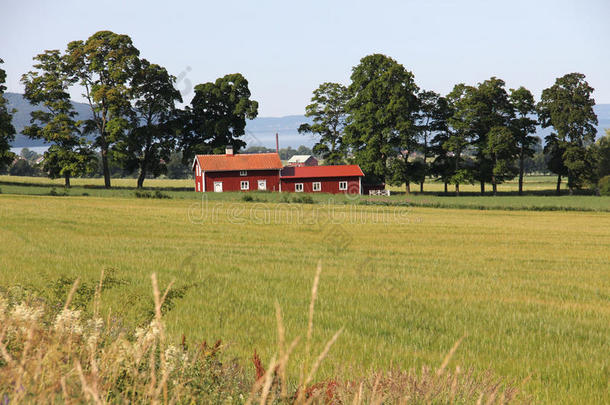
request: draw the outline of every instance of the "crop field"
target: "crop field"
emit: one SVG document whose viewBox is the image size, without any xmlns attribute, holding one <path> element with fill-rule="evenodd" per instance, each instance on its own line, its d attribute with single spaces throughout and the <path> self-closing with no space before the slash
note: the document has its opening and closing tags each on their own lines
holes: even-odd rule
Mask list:
<svg viewBox="0 0 610 405">
<path fill-rule="evenodd" d="M 373 369 L 414 368 L 439 365 L 456 340 L 466 335 L 448 367 L 492 372 L 506 380 L 520 382 L 530 377 L 523 387 L 537 403 L 604 403 L 610 394 L 610 214 L 604 212 L 474 210 L 397 206 L 373 206 L 342 204 L 290 204 L 267 201 L 216 200 L 212 198 L 135 199 L 132 190 L 124 197 L 10 195 L 5 182 L 0 197 L 0 291 L 12 295 L 33 291 L 50 296 L 79 276 L 83 298 L 104 269 L 109 279 L 101 299 L 105 316 L 127 326 L 145 324 L 151 317 L 150 275 L 157 272 L 162 288 L 176 280 L 167 301 L 165 318 L 171 339 L 178 343 L 183 333 L 188 341 L 224 341 L 224 357 L 237 359 L 247 369 L 251 369 L 250 359 L 255 349 L 267 363 L 276 349 L 275 302 L 282 308 L 288 340 L 305 334 L 311 287 L 317 263 L 322 262 L 322 272 L 314 323 L 313 346 L 318 352 L 338 329 L 345 328 L 319 372 L 319 379 L 335 375 L 356 376 Z M 303 358 L 302 344 L 293 356 Z M 288 370 L 295 377 L 299 370 Z"/>
</svg>

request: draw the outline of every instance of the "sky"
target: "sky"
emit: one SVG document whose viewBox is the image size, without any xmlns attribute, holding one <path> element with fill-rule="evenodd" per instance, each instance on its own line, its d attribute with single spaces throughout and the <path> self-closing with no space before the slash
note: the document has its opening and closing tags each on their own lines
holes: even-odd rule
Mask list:
<svg viewBox="0 0 610 405">
<path fill-rule="evenodd" d="M 142 57 L 166 67 L 178 80 L 177 86 L 187 103 L 192 98 L 194 86 L 231 73 L 241 72 L 249 82 L 252 98 L 259 102 L 259 116 L 282 116 L 303 113 L 314 89 L 324 82 L 349 84 L 351 71 L 361 58 L 372 53 L 382 53 L 392 57 L 413 73 L 419 88 L 447 94 L 456 83 L 476 84 L 494 75 L 506 81 L 507 89 L 526 86 L 538 99 L 543 88 L 551 86 L 556 78 L 571 72 L 584 72 L 590 85 L 595 88 L 596 103 L 610 103 L 610 0 L 521 0 L 499 1 L 490 0 L 352 1 L 192 1 L 66 1 L 0 0 L 0 56 L 5 62 L 8 92 L 23 92 L 20 76 L 32 68 L 32 57 L 48 49 L 64 49 L 69 41 L 84 40 L 99 30 L 109 30 L 130 36 Z M 81 101 L 80 92 L 74 92 L 74 100 Z"/>
</svg>

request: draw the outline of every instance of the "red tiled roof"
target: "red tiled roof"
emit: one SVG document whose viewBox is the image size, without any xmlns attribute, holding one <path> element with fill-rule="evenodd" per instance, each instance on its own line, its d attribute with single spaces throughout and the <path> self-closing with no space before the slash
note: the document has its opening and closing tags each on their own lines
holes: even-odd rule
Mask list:
<svg viewBox="0 0 610 405">
<path fill-rule="evenodd" d="M 278 153 L 257 153 L 257 154 L 213 155 L 197 155 L 196 158 L 203 171 L 226 171 L 249 170 L 264 170 L 273 169 L 277 170 L 283 167 Z"/>
<path fill-rule="evenodd" d="M 358 165 L 337 165 L 335 166 L 312 166 L 290 167 L 284 167 L 281 172 L 281 178 L 311 178 L 336 177 L 365 176 Z"/>
</svg>

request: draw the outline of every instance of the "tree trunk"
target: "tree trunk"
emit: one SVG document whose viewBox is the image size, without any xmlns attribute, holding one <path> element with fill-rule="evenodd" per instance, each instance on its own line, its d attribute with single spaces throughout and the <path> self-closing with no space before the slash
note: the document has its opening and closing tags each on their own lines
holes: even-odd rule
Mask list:
<svg viewBox="0 0 610 405">
<path fill-rule="evenodd" d="M 561 175 L 558 175 L 557 181 L 556 192 L 557 195 L 560 195 L 561 179 Z"/>
<path fill-rule="evenodd" d="M 420 184 L 420 193 L 423 193 L 424 191 L 424 182 L 423 180 Z"/>
<path fill-rule="evenodd" d="M 448 193 L 448 182 L 446 181 L 444 181 L 444 192 L 445 194 Z"/>
<path fill-rule="evenodd" d="M 137 180 L 137 189 L 139 189 L 143 188 L 143 183 L 146 176 L 146 172 L 144 167 L 143 166 L 140 170 L 139 176 Z"/>
<path fill-rule="evenodd" d="M 520 157 L 519 176 L 518 195 L 522 196 L 523 190 L 523 186 L 524 166 L 524 149 L 522 144 L 521 148 Z"/>
<path fill-rule="evenodd" d="M 492 183 L 493 195 L 496 196 L 497 194 L 497 186 L 495 176 L 492 176 Z"/>
<path fill-rule="evenodd" d="M 455 188 L 455 192 L 456 196 L 459 196 L 459 183 L 456 183 Z"/>
<path fill-rule="evenodd" d="M 481 195 L 484 195 L 485 193 L 485 183 L 484 181 L 480 181 L 480 185 Z"/>
<path fill-rule="evenodd" d="M 71 187 L 70 180 L 70 175 L 71 174 L 67 173 L 64 175 L 65 183 L 65 188 L 69 188 Z"/>
<path fill-rule="evenodd" d="M 408 181 L 407 180 L 405 184 L 406 188 L 406 194 L 410 194 L 410 182 Z"/>
<path fill-rule="evenodd" d="M 103 148 L 102 147 L 101 154 L 102 162 L 105 188 L 111 188 L 111 184 L 109 167 L 108 162 L 107 149 Z"/>
</svg>

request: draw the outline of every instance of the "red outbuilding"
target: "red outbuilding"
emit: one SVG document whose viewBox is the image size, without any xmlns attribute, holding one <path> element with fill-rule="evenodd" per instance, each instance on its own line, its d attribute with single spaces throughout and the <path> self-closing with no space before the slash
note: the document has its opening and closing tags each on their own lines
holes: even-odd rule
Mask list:
<svg viewBox="0 0 610 405">
<path fill-rule="evenodd" d="M 318 166 L 284 167 L 281 172 L 281 190 L 289 192 L 304 192 L 313 193 L 317 192 L 339 194 L 339 193 L 362 194 L 362 179 L 364 175 L 362 171 L 358 165 L 339 165 L 335 166 Z"/>
<path fill-rule="evenodd" d="M 225 155 L 197 155 L 194 160 L 192 168 L 195 180 L 195 191 L 201 192 L 248 191 L 258 190 L 281 191 L 280 184 L 280 172 L 282 165 L 279 155 L 275 153 L 245 154 L 233 154 L 233 149 L 228 147 Z"/>
</svg>

